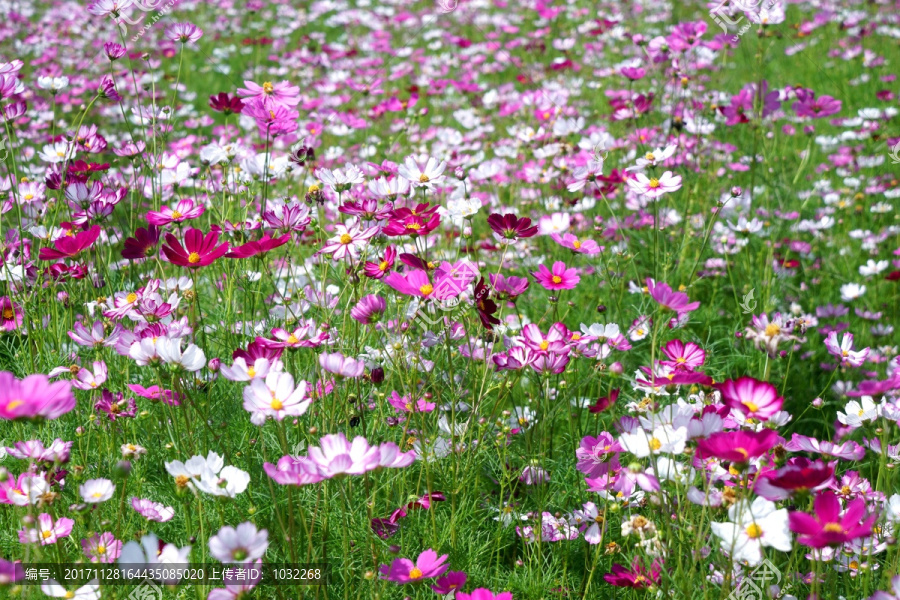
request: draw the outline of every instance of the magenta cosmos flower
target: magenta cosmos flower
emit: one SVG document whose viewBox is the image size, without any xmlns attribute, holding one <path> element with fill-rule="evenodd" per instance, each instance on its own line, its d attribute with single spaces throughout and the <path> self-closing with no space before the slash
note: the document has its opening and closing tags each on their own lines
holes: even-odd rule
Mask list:
<svg viewBox="0 0 900 600">
<path fill-rule="evenodd" d="M 441 285 L 439 280 L 433 286 L 425 270 L 415 269 L 404 275 L 397 272 L 393 272 L 383 279 L 384 283 L 404 295 L 425 298 L 433 298 L 441 300 L 457 296 L 461 291 L 457 286 Z"/>
<path fill-rule="evenodd" d="M 71 389 L 71 383 L 67 381 L 50 382 L 47 376 L 42 374 L 33 374 L 22 380 L 17 380 L 12 373 L 4 371 L 0 373 L 0 418 L 8 420 L 38 418 L 55 419 L 75 408 L 76 401 Z"/>
<path fill-rule="evenodd" d="M 642 565 L 639 557 L 634 557 L 630 570 L 619 564 L 612 564 L 612 572 L 604 576 L 605 581 L 610 584 L 619 587 L 628 587 L 638 589 L 648 588 L 654 585 L 658 585 L 660 581 L 661 567 L 660 563 L 654 560 L 649 569 L 645 569 Z"/>
<path fill-rule="evenodd" d="M 561 235 L 557 233 L 553 233 L 549 236 L 559 244 L 575 253 L 586 254 L 590 255 L 597 254 L 603 251 L 604 247 L 600 246 L 593 240 L 581 240 L 573 234 L 569 233 L 565 233 Z"/>
<path fill-rule="evenodd" d="M 705 351 L 698 345 L 692 342 L 686 342 L 676 339 L 668 342 L 662 351 L 668 360 L 660 360 L 660 364 L 673 367 L 677 370 L 686 370 L 691 371 L 703 365 L 705 358 Z"/>
<path fill-rule="evenodd" d="M 510 243 L 515 243 L 518 239 L 532 237 L 538 233 L 538 226 L 532 226 L 532 222 L 530 218 L 525 217 L 519 218 L 514 213 L 509 213 L 502 215 L 495 213 L 488 216 L 488 223 L 498 241 Z"/>
<path fill-rule="evenodd" d="M 73 235 L 65 235 L 54 242 L 54 249 L 46 248 L 41 249 L 39 255 L 40 260 L 54 260 L 66 258 L 72 258 L 93 245 L 100 235 L 101 229 L 99 225 L 95 225 L 89 229 Z"/>
<path fill-rule="evenodd" d="M 751 418 L 763 421 L 767 420 L 780 411 L 783 405 L 784 399 L 778 395 L 776 388 L 770 383 L 757 380 L 747 376 L 743 376 L 736 380 L 729 380 L 713 386 L 722 393 L 723 403 L 730 407 L 738 409 Z"/>
<path fill-rule="evenodd" d="M 290 238 L 290 234 L 286 234 L 280 237 L 272 238 L 267 232 L 260 240 L 248 242 L 233 249 L 225 255 L 228 258 L 247 258 L 259 255 L 263 255 L 287 243 Z"/>
<path fill-rule="evenodd" d="M 166 234 L 167 245 L 162 246 L 162 251 L 172 264 L 189 268 L 198 268 L 207 266 L 228 252 L 230 246 L 227 242 L 217 246 L 219 233 L 215 231 L 211 231 L 204 236 L 203 232 L 193 227 L 184 234 L 184 247 L 173 234 Z"/>
<path fill-rule="evenodd" d="M 866 512 L 865 500 L 858 498 L 848 503 L 846 510 L 841 515 L 841 502 L 832 491 L 824 491 L 817 495 L 814 502 L 815 517 L 799 511 L 789 513 L 790 530 L 798 534 L 798 542 L 813 548 L 823 548 L 829 546 L 838 546 L 855 539 L 870 536 L 872 532 L 872 527 L 878 517 L 874 513 L 863 519 Z"/>
<path fill-rule="evenodd" d="M 449 558 L 446 554 L 439 557 L 432 548 L 421 553 L 414 564 L 410 559 L 404 558 L 395 559 L 390 565 L 380 565 L 381 579 L 395 582 L 399 584 L 418 583 L 424 580 L 441 576 L 450 566 L 443 563 Z"/>
<path fill-rule="evenodd" d="M 573 289 L 580 281 L 576 268 L 567 268 L 564 262 L 558 261 L 553 264 L 552 269 L 548 269 L 544 264 L 540 265 L 538 271 L 531 273 L 543 287 L 548 290 L 552 290 Z"/>
<path fill-rule="evenodd" d="M 785 441 L 773 430 L 765 429 L 758 432 L 748 431 L 718 432 L 698 441 L 697 452 L 697 457 L 703 459 L 712 457 L 722 460 L 738 463 L 745 463 L 764 454 L 776 445 Z"/>
<path fill-rule="evenodd" d="M 469 593 L 461 592 L 457 592 L 455 596 L 455 600 L 513 600 L 512 592 L 502 592 L 494 594 L 491 590 L 484 588 L 478 588 Z"/>
<path fill-rule="evenodd" d="M 646 281 L 649 293 L 654 300 L 662 307 L 674 311 L 680 315 L 696 310 L 700 306 L 700 302 L 690 302 L 688 296 L 683 292 L 675 292 L 667 283 L 656 283 L 649 277 Z"/>
</svg>

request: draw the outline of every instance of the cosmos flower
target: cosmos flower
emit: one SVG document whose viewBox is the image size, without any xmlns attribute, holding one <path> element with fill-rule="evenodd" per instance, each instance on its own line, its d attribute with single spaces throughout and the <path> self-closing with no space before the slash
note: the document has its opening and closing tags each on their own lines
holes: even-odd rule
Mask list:
<svg viewBox="0 0 900 600">
<path fill-rule="evenodd" d="M 265 234 L 261 239 L 248 242 L 240 246 L 231 249 L 225 256 L 228 258 L 246 258 L 263 255 L 271 251 L 288 243 L 290 239 L 290 233 L 277 238 L 270 237 L 269 234 Z"/>
<path fill-rule="evenodd" d="M 180 266 L 191 268 L 198 268 L 208 266 L 228 252 L 230 245 L 226 242 L 217 246 L 219 235 L 217 231 L 211 231 L 205 235 L 199 229 L 191 228 L 185 234 L 183 247 L 179 240 L 172 234 L 166 234 L 166 244 L 162 248 L 162 252 L 171 263 Z"/>
<path fill-rule="evenodd" d="M 515 214 L 509 213 L 502 215 L 495 213 L 488 216 L 488 224 L 497 240 L 504 243 L 514 243 L 521 239 L 533 237 L 538 233 L 538 226 L 532 226 L 532 220 L 526 217 L 519 218 Z"/>
<path fill-rule="evenodd" d="M 659 198 L 665 194 L 674 192 L 678 190 L 682 187 L 682 177 L 667 171 L 658 178 L 654 177 L 650 178 L 642 173 L 637 173 L 634 177 L 627 180 L 628 187 L 637 194 L 653 199 Z"/>
<path fill-rule="evenodd" d="M 399 176 L 409 181 L 412 186 L 417 188 L 422 187 L 430 190 L 433 189 L 435 184 L 443 179 L 443 174 L 447 164 L 432 157 L 428 157 L 424 166 L 420 166 L 412 156 L 408 156 L 405 160 L 403 164 L 398 167 L 398 172 Z"/>
<path fill-rule="evenodd" d="M 378 227 L 362 228 L 359 222 L 349 226 L 342 224 L 336 224 L 335 229 L 336 235 L 327 241 L 317 254 L 331 254 L 333 260 L 340 260 L 345 259 L 354 260 L 358 258 L 360 251 L 368 245 L 370 239 L 378 233 Z"/>
<path fill-rule="evenodd" d="M 281 422 L 286 416 L 300 416 L 306 413 L 311 402 L 307 394 L 307 383 L 303 380 L 295 387 L 293 375 L 285 372 L 272 371 L 264 379 L 260 377 L 253 378 L 248 386 L 243 389 L 244 409 L 251 413 L 251 422 L 255 425 L 262 426 L 269 417 Z"/>
<path fill-rule="evenodd" d="M 281 106 L 287 108 L 295 107 L 300 101 L 300 88 L 296 86 L 292 86 L 289 82 L 285 81 L 278 82 L 274 84 L 268 81 L 264 82 L 261 86 L 253 82 L 245 80 L 244 83 L 246 87 L 237 89 L 237 93 L 246 100 L 254 98 L 259 98 L 263 102 L 263 106 L 270 107 Z"/>
<path fill-rule="evenodd" d="M 23 322 L 23 312 L 20 306 L 12 301 L 7 295 L 0 298 L 0 328 L 6 331 L 12 331 L 20 328 Z"/>
<path fill-rule="evenodd" d="M 174 42 L 179 42 L 183 44 L 190 42 L 196 42 L 203 36 L 203 30 L 191 23 L 173 23 L 166 28 L 165 33 L 167 38 Z"/>
<path fill-rule="evenodd" d="M 75 408 L 76 400 L 71 390 L 71 382 L 65 381 L 49 382 L 47 376 L 40 374 L 31 375 L 22 380 L 16 379 L 12 373 L 1 371 L 0 376 L 0 418 L 8 420 L 23 419 L 55 419 Z"/>
<path fill-rule="evenodd" d="M 657 283 L 649 278 L 646 280 L 648 291 L 651 296 L 662 308 L 674 311 L 680 315 L 696 310 L 700 306 L 700 302 L 690 302 L 686 293 L 679 291 L 675 293 L 667 283 Z"/>
<path fill-rule="evenodd" d="M 46 513 L 42 513 L 37 517 L 37 528 L 25 528 L 19 531 L 18 535 L 20 542 L 24 544 L 31 543 L 40 543 L 40 545 L 50 545 L 54 544 L 59 540 L 69 536 L 74 525 L 74 520 L 65 517 L 54 520 L 52 516 Z"/>
<path fill-rule="evenodd" d="M 226 564 L 246 563 L 262 558 L 269 544 L 267 530 L 258 530 L 253 523 L 245 522 L 236 527 L 224 526 L 217 533 L 209 539 L 210 554 L 217 560 Z"/>
<path fill-rule="evenodd" d="M 501 592 L 495 593 L 486 588 L 477 588 L 468 593 L 460 591 L 456 592 L 454 599 L 457 600 L 513 600 L 512 592 Z"/>
<path fill-rule="evenodd" d="M 850 333 L 844 333 L 839 344 L 837 338 L 837 332 L 833 331 L 828 334 L 824 343 L 828 351 L 840 361 L 842 366 L 847 367 L 860 367 L 865 361 L 869 354 L 870 349 L 866 348 L 860 351 L 853 351 L 853 342 L 854 336 Z"/>
<path fill-rule="evenodd" d="M 201 216 L 205 211 L 205 206 L 195 202 L 189 198 L 184 198 L 177 203 L 174 207 L 163 206 L 160 211 L 151 211 L 147 213 L 147 220 L 150 225 L 161 226 L 167 225 L 171 223 L 179 223 L 191 219 L 195 219 Z"/>
<path fill-rule="evenodd" d="M 758 432 L 752 431 L 741 431 L 718 432 L 698 441 L 697 450 L 697 457 L 703 459 L 711 457 L 736 463 L 744 463 L 761 456 L 767 452 L 777 444 L 785 442 L 776 431 L 769 429 L 764 429 Z"/>
<path fill-rule="evenodd" d="M 115 491 L 115 486 L 110 480 L 102 478 L 86 480 L 79 488 L 79 492 L 83 500 L 89 504 L 96 504 L 104 502 L 110 499 Z"/>
<path fill-rule="evenodd" d="M 569 233 L 565 233 L 561 235 L 557 233 L 553 233 L 549 235 L 553 240 L 562 246 L 569 249 L 574 253 L 591 255 L 601 253 L 605 248 L 600 246 L 593 240 L 581 240 L 573 234 Z"/>
<path fill-rule="evenodd" d="M 441 576 L 450 566 L 443 563 L 448 559 L 448 555 L 439 556 L 432 548 L 421 553 L 413 564 L 411 559 L 403 558 L 396 559 L 389 565 L 381 565 L 379 569 L 381 573 L 381 579 L 394 582 L 399 584 L 420 583 L 425 580 Z"/>
<path fill-rule="evenodd" d="M 791 537 L 788 531 L 788 509 L 776 509 L 775 504 L 764 498 L 755 498 L 751 504 L 741 503 L 730 506 L 728 514 L 729 522 L 712 522 L 711 527 L 713 534 L 720 538 L 720 547 L 730 555 L 733 561 L 741 562 L 754 567 L 763 561 L 763 547 L 771 547 L 784 552 L 791 551 Z"/>
<path fill-rule="evenodd" d="M 790 530 L 798 534 L 798 542 L 812 548 L 823 548 L 829 546 L 839 546 L 849 541 L 871 535 L 873 526 L 878 515 L 873 513 L 866 517 L 866 501 L 860 498 L 850 501 L 842 514 L 840 499 L 830 491 L 822 491 L 816 495 L 814 503 L 815 516 L 799 511 L 791 512 L 789 516 Z"/>
<path fill-rule="evenodd" d="M 629 569 L 617 563 L 612 565 L 611 570 L 613 572 L 604 575 L 604 580 L 610 584 L 619 587 L 627 587 L 637 589 L 645 589 L 652 586 L 656 586 L 660 583 L 661 569 L 661 564 L 655 559 L 648 569 L 643 566 L 640 557 L 635 556 Z"/>
<path fill-rule="evenodd" d="M 741 411 L 751 418 L 763 421 L 767 420 L 780 411 L 783 405 L 784 399 L 778 395 L 776 388 L 770 383 L 757 380 L 747 376 L 743 376 L 735 380 L 728 380 L 713 386 L 722 393 L 723 404 Z"/>
<path fill-rule="evenodd" d="M 54 249 L 46 248 L 42 248 L 39 254 L 39 258 L 44 261 L 55 260 L 65 258 L 73 258 L 85 250 L 89 249 L 99 237 L 101 230 L 100 225 L 94 225 L 90 229 L 70 235 L 65 235 L 61 237 L 54 242 Z"/>
<path fill-rule="evenodd" d="M 567 268 L 564 262 L 558 261 L 553 264 L 552 269 L 548 269 L 544 264 L 539 265 L 538 271 L 531 273 L 545 289 L 550 290 L 574 289 L 580 280 L 575 267 Z"/>
<path fill-rule="evenodd" d="M 132 497 L 131 502 L 132 508 L 143 517 L 150 521 L 163 523 L 171 520 L 174 516 L 174 508 L 165 506 L 164 504 L 146 499 L 141 499 L 136 497 Z"/>
<path fill-rule="evenodd" d="M 325 352 L 319 355 L 319 364 L 324 371 L 335 375 L 340 378 L 357 378 L 363 375 L 365 368 L 364 362 L 344 355 L 340 353 L 329 353 Z"/>
<path fill-rule="evenodd" d="M 80 540 L 83 554 L 87 558 L 93 563 L 114 563 L 120 555 L 122 546 L 122 542 L 116 539 L 112 533 L 108 532 L 95 534 L 90 538 Z"/>
</svg>

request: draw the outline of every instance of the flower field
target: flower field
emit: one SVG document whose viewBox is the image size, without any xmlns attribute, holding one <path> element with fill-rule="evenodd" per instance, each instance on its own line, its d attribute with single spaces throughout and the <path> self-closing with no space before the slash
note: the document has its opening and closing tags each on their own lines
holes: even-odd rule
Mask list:
<svg viewBox="0 0 900 600">
<path fill-rule="evenodd" d="M 0 598 L 153 599 L 513 599 L 900 600 L 900 354 L 898 350 L 900 147 L 900 4 L 897 0 L 553 1 L 463 0 L 409 1 L 0 0 Z"/>
</svg>

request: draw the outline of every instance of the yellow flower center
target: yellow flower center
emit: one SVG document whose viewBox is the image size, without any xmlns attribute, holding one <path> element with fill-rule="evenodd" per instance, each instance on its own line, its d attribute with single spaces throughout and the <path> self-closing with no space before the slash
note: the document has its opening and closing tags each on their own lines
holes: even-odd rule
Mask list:
<svg viewBox="0 0 900 600">
<path fill-rule="evenodd" d="M 50 538 L 53 534 L 54 533 L 50 530 L 44 530 L 42 533 L 42 537 L 45 539 Z"/>
<path fill-rule="evenodd" d="M 66 591 L 64 597 L 67 599 L 71 599 L 75 597 L 75 593 L 72 591 Z"/>
<path fill-rule="evenodd" d="M 780 326 L 774 323 L 771 323 L 766 326 L 765 331 L 765 335 L 768 337 L 773 337 L 779 334 L 781 330 Z"/>
<path fill-rule="evenodd" d="M 3 318 L 7 320 L 10 320 L 14 318 L 14 311 L 10 308 L 5 308 L 3 311 Z"/>
<path fill-rule="evenodd" d="M 424 296 L 429 296 L 433 291 L 433 286 L 430 284 L 425 284 L 419 288 L 420 293 Z"/>
<path fill-rule="evenodd" d="M 291 334 L 287 340 L 287 342 L 291 344 L 295 344 L 299 342 L 299 339 L 293 334 Z"/>
<path fill-rule="evenodd" d="M 283 402 L 276 398 L 273 398 L 270 404 L 271 408 L 276 411 L 284 409 L 283 408 Z"/>
<path fill-rule="evenodd" d="M 26 194 L 23 196 L 24 200 L 29 201 L 33 199 L 34 197 L 34 195 L 29 193 L 30 194 Z"/>
<path fill-rule="evenodd" d="M 831 522 L 824 525 L 823 530 L 830 533 L 843 533 L 844 530 L 840 523 L 835 522 Z"/>
<path fill-rule="evenodd" d="M 99 545 L 97 548 L 97 554 L 100 555 L 105 554 L 106 552 L 106 547 L 103 545 Z"/>
<path fill-rule="evenodd" d="M 387 261 L 382 261 L 379 265 L 378 267 L 380 271 L 385 271 L 388 269 L 389 265 Z"/>
<path fill-rule="evenodd" d="M 850 486 L 844 485 L 841 489 L 840 491 L 842 495 L 849 495 L 851 492 Z"/>
<path fill-rule="evenodd" d="M 180 488 L 186 487 L 190 480 L 189 476 L 184 475 L 180 475 L 175 478 L 176 486 Z"/>
<path fill-rule="evenodd" d="M 576 239 L 576 240 L 573 241 L 573 247 L 576 249 L 580 249 L 581 245 L 582 245 L 580 241 Z"/>
<path fill-rule="evenodd" d="M 250 378 L 254 378 L 256 376 L 256 372 L 255 367 L 251 367 L 253 366 L 249 367 L 247 373 Z"/>
<path fill-rule="evenodd" d="M 556 275 L 553 275 L 551 281 L 555 284 L 559 284 L 562 282 L 562 278 L 560 276 Z"/>
<path fill-rule="evenodd" d="M 759 539 L 762 535 L 762 529 L 755 523 L 748 526 L 745 531 L 748 537 L 752 539 Z"/>
<path fill-rule="evenodd" d="M 7 410 L 11 411 L 14 410 L 20 406 L 24 404 L 24 401 L 20 399 L 17 399 L 12 401 L 7 404 Z"/>
<path fill-rule="evenodd" d="M 353 242 L 352 236 L 346 233 L 340 236 L 340 243 L 344 245 L 347 245 Z"/>
<path fill-rule="evenodd" d="M 650 161 L 654 161 L 656 160 L 655 155 L 651 152 L 649 152 L 645 154 L 645 160 Z"/>
<path fill-rule="evenodd" d="M 65 155 L 65 153 L 61 151 L 57 151 L 57 157 L 64 157 Z"/>
<path fill-rule="evenodd" d="M 102 497 L 102 493 L 98 492 L 94 492 L 91 497 L 98 498 Z"/>
<path fill-rule="evenodd" d="M 542 340 L 539 346 L 541 350 L 545 351 L 548 349 L 549 345 L 549 341 L 545 340 Z"/>
<path fill-rule="evenodd" d="M 741 403 L 751 412 L 757 412 L 759 408 L 759 406 L 751 401 L 747 400 L 746 400 Z"/>
<path fill-rule="evenodd" d="M 195 264 L 199 263 L 201 259 L 200 255 L 196 252 L 193 252 L 189 254 L 188 258 L 188 262 L 191 264 Z"/>
<path fill-rule="evenodd" d="M 176 219 L 182 218 L 184 216 L 179 211 L 175 210 L 171 212 L 171 218 Z"/>
<path fill-rule="evenodd" d="M 406 225 L 406 229 L 417 230 L 421 229 L 421 225 L 417 223 L 410 223 Z"/>
<path fill-rule="evenodd" d="M 270 82 L 266 81 L 268 82 L 264 82 L 262 87 L 265 94 L 272 94 L 274 90 L 274 85 Z"/>
<path fill-rule="evenodd" d="M 426 183 L 430 181 L 430 178 L 426 175 L 424 173 L 420 175 L 419 179 L 420 183 Z"/>
<path fill-rule="evenodd" d="M 658 438 L 654 437 L 649 442 L 649 446 L 653 451 L 657 451 L 661 449 L 662 443 Z"/>
<path fill-rule="evenodd" d="M 651 178 L 649 181 L 649 187 L 653 189 L 659 188 L 660 186 L 659 180 L 656 178 Z"/>
<path fill-rule="evenodd" d="M 414 567 L 410 570 L 409 574 L 409 578 L 413 580 L 415 580 L 419 579 L 423 577 L 423 573 L 418 567 Z"/>
<path fill-rule="evenodd" d="M 132 292 L 133 293 L 129 293 L 126 297 L 126 302 L 130 304 L 135 303 L 138 297 L 136 293 Z"/>
<path fill-rule="evenodd" d="M 735 448 L 735 451 L 742 455 L 745 460 L 749 457 L 749 452 L 745 449 L 741 447 L 737 447 L 739 448 Z"/>
</svg>

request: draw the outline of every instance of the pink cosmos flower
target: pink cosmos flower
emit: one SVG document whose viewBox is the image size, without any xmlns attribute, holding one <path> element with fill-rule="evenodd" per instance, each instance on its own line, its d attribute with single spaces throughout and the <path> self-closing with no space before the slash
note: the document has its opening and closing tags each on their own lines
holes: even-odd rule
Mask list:
<svg viewBox="0 0 900 600">
<path fill-rule="evenodd" d="M 576 451 L 577 469 L 589 477 L 595 478 L 605 475 L 610 469 L 617 470 L 620 466 L 618 455 L 624 450 L 619 442 L 608 432 L 601 432 L 598 437 L 587 436 L 582 439 L 580 446 Z"/>
<path fill-rule="evenodd" d="M 189 219 L 194 219 L 200 217 L 205 211 L 205 207 L 201 204 L 195 204 L 191 198 L 186 198 L 179 201 L 175 206 L 171 208 L 167 206 L 162 207 L 160 211 L 151 211 L 147 213 L 147 220 L 149 224 L 159 226 L 166 225 L 173 222 L 179 223 Z"/>
<path fill-rule="evenodd" d="M 49 545 L 54 544 L 60 539 L 68 537 L 72 530 L 74 524 L 74 520 L 67 518 L 61 518 L 55 521 L 50 514 L 43 513 L 38 516 L 38 523 L 36 528 L 24 528 L 18 532 L 20 542 L 24 544 L 31 543 L 39 543 L 42 545 Z"/>
<path fill-rule="evenodd" d="M 841 365 L 845 367 L 860 367 L 865 361 L 869 354 L 870 350 L 868 347 L 860 351 L 853 351 L 853 341 L 854 337 L 852 333 L 844 333 L 839 344 L 837 340 L 837 332 L 831 331 L 824 342 L 827 349 L 830 353 L 841 361 Z"/>
<path fill-rule="evenodd" d="M 752 431 L 737 431 L 712 433 L 708 438 L 698 441 L 696 457 L 703 459 L 711 457 L 737 463 L 745 463 L 752 459 L 758 458 L 767 452 L 777 444 L 785 442 L 776 431 L 769 429 L 764 429 L 758 432 Z"/>
<path fill-rule="evenodd" d="M 452 286 L 441 286 L 438 281 L 433 286 L 425 270 L 415 269 L 403 275 L 395 271 L 383 279 L 384 283 L 404 295 L 441 300 L 457 296 L 461 290 Z"/>
<path fill-rule="evenodd" d="M 7 331 L 12 331 L 18 329 L 23 324 L 23 313 L 19 305 L 15 304 L 7 295 L 0 298 L 0 328 Z"/>
<path fill-rule="evenodd" d="M 296 106 L 300 101 L 300 88 L 296 86 L 292 86 L 288 81 L 282 81 L 274 84 L 268 81 L 264 82 L 261 86 L 251 81 L 244 80 L 245 88 L 238 88 L 237 93 L 245 99 L 258 98 L 262 101 L 263 105 L 268 108 L 279 106 L 286 108 L 290 108 Z"/>
<path fill-rule="evenodd" d="M 785 449 L 794 452 L 802 451 L 830 456 L 847 460 L 858 461 L 862 460 L 865 455 L 865 448 L 853 441 L 847 440 L 839 444 L 828 441 L 822 441 L 796 433 L 794 433 L 791 440 L 784 445 Z"/>
<path fill-rule="evenodd" d="M 393 391 L 388 401 L 391 406 L 393 406 L 397 413 L 424 412 L 432 412 L 435 408 L 437 404 L 428 401 L 423 398 L 414 401 L 407 395 L 401 396 L 395 391 Z"/>
<path fill-rule="evenodd" d="M 320 475 L 317 465 L 311 460 L 306 457 L 284 456 L 274 465 L 268 462 L 264 463 L 263 467 L 268 476 L 281 485 L 294 485 L 299 486 L 317 483 L 327 478 Z"/>
<path fill-rule="evenodd" d="M 322 369 L 339 377 L 354 378 L 362 377 L 365 369 L 365 365 L 363 361 L 347 357 L 340 353 L 330 353 L 324 352 L 319 357 L 319 363 Z"/>
<path fill-rule="evenodd" d="M 93 364 L 93 371 L 83 368 L 80 369 L 72 381 L 73 386 L 82 390 L 91 390 L 99 387 L 106 382 L 108 375 L 108 370 L 104 361 L 95 361 Z"/>
<path fill-rule="evenodd" d="M 833 480 L 835 463 L 827 464 L 820 461 L 813 462 L 808 459 L 794 457 L 785 466 L 775 470 L 762 471 L 754 486 L 754 492 L 758 495 L 772 501 L 784 500 L 795 493 L 817 491 L 828 487 Z"/>
<path fill-rule="evenodd" d="M 410 559 L 404 558 L 395 559 L 390 565 L 381 565 L 379 570 L 382 572 L 381 579 L 395 582 L 399 584 L 418 583 L 424 580 L 441 576 L 450 566 L 443 563 L 449 558 L 446 554 L 439 557 L 432 548 L 421 553 L 414 564 Z"/>
<path fill-rule="evenodd" d="M 798 542 L 812 548 L 823 548 L 829 546 L 838 546 L 855 539 L 870 536 L 878 515 L 874 513 L 864 518 L 866 511 L 866 503 L 864 499 L 858 498 L 848 503 L 846 510 L 841 514 L 841 502 L 832 491 L 822 491 L 816 497 L 814 503 L 815 517 L 803 512 L 796 511 L 789 514 L 790 530 L 798 534 Z"/>
<path fill-rule="evenodd" d="M 565 233 L 561 235 L 557 233 L 553 233 L 549 236 L 560 245 L 569 249 L 576 253 L 586 254 L 590 255 L 597 254 L 603 251 L 605 247 L 599 246 L 594 240 L 579 240 L 578 237 L 570 233 Z"/>
<path fill-rule="evenodd" d="M 174 516 L 174 507 L 168 507 L 161 503 L 152 501 L 148 499 L 140 499 L 136 497 L 132 497 L 131 502 L 132 508 L 142 516 L 150 521 L 163 523 L 171 520 Z"/>
<path fill-rule="evenodd" d="M 455 598 L 459 598 L 460 590 L 464 585 L 467 578 L 465 573 L 460 571 L 449 572 L 444 576 L 436 580 L 435 584 L 431 586 L 432 590 L 437 594 L 442 595 L 446 595 L 454 592 L 458 592 Z"/>
<path fill-rule="evenodd" d="M 798 117 L 821 118 L 833 115 L 841 111 L 842 106 L 842 102 L 830 96 L 824 95 L 817 98 L 812 91 L 804 89 L 800 89 L 796 91 L 797 101 L 791 106 Z"/>
<path fill-rule="evenodd" d="M 682 177 L 675 175 L 670 171 L 667 171 L 658 178 L 655 177 L 649 178 L 643 173 L 636 173 L 633 178 L 627 180 L 627 184 L 630 189 L 639 195 L 643 195 L 649 198 L 658 198 L 667 193 L 671 193 L 679 190 L 682 186 Z"/>
<path fill-rule="evenodd" d="M 387 306 L 385 298 L 373 294 L 369 294 L 360 299 L 350 312 L 352 318 L 365 325 L 377 323 L 379 321 L 386 310 Z"/>
<path fill-rule="evenodd" d="M 37 462 L 62 463 L 68 462 L 73 442 L 65 442 L 61 439 L 57 438 L 46 449 L 40 440 L 19 441 L 12 447 L 6 447 L 5 449 L 8 454 L 14 458 L 22 460 L 28 460 Z"/>
<path fill-rule="evenodd" d="M 100 225 L 95 225 L 89 229 L 73 235 L 65 235 L 58 239 L 54 243 L 54 249 L 46 248 L 41 249 L 39 255 L 40 260 L 47 261 L 74 257 L 83 251 L 91 247 L 98 238 L 101 232 Z"/>
<path fill-rule="evenodd" d="M 113 563 L 118 559 L 121 553 L 122 542 L 116 539 L 112 533 L 108 532 L 96 534 L 90 538 L 81 540 L 82 551 L 85 557 L 89 559 L 92 563 Z"/>
<path fill-rule="evenodd" d="M 311 447 L 308 452 L 309 459 L 314 463 L 320 475 L 328 479 L 342 474 L 359 475 L 377 468 L 380 458 L 380 450 L 378 446 L 370 446 L 367 440 L 361 436 L 355 437 L 352 442 L 348 441 L 343 433 L 326 435 L 320 439 L 320 446 Z"/>
<path fill-rule="evenodd" d="M 173 234 L 166 234 L 167 245 L 163 245 L 162 252 L 171 263 L 177 265 L 189 268 L 198 268 L 207 266 L 228 252 L 230 245 L 226 242 L 217 246 L 219 235 L 218 231 L 211 231 L 204 236 L 203 232 L 195 228 L 191 228 L 184 234 L 184 247 Z"/>
<path fill-rule="evenodd" d="M 767 420 L 780 411 L 783 405 L 784 399 L 778 395 L 776 388 L 770 383 L 757 380 L 747 376 L 743 376 L 736 380 L 730 380 L 714 385 L 722 394 L 724 404 L 741 411 L 751 418 L 763 421 Z"/>
<path fill-rule="evenodd" d="M 677 370 L 685 370 L 692 371 L 704 364 L 706 354 L 704 350 L 698 345 L 692 342 L 686 342 L 676 339 L 668 342 L 662 351 L 668 360 L 659 360 L 660 364 L 673 367 Z"/>
<path fill-rule="evenodd" d="M 700 306 L 700 302 L 689 302 L 689 298 L 686 293 L 673 291 L 669 285 L 665 283 L 656 283 L 651 278 L 647 278 L 646 283 L 651 297 L 663 308 L 675 311 L 679 315 L 696 310 Z"/>
<path fill-rule="evenodd" d="M 541 264 L 537 272 L 531 273 L 543 287 L 548 290 L 552 290 L 573 289 L 580 281 L 576 268 L 567 268 L 563 262 L 558 261 L 553 264 L 552 269 L 548 269 L 545 265 Z"/>
<path fill-rule="evenodd" d="M 295 387 L 293 376 L 289 373 L 273 371 L 269 373 L 265 379 L 259 378 L 252 379 L 249 385 L 243 391 L 244 409 L 251 413 L 251 423 L 260 426 L 264 424 L 267 418 L 273 418 L 278 421 L 282 421 L 286 416 L 302 416 L 308 409 L 312 399 L 307 396 L 307 383 L 303 380 Z"/>
<path fill-rule="evenodd" d="M 41 418 L 48 419 L 55 419 L 75 408 L 76 401 L 71 389 L 71 383 L 67 381 L 50 382 L 46 375 L 40 374 L 31 375 L 22 380 L 17 380 L 12 373 L 4 371 L 0 373 L 0 419 L 8 420 Z"/>
<path fill-rule="evenodd" d="M 184 44 L 197 41 L 203 36 L 203 30 L 191 23 L 174 23 L 166 28 L 165 33 L 166 37 L 172 41 Z"/>
</svg>

